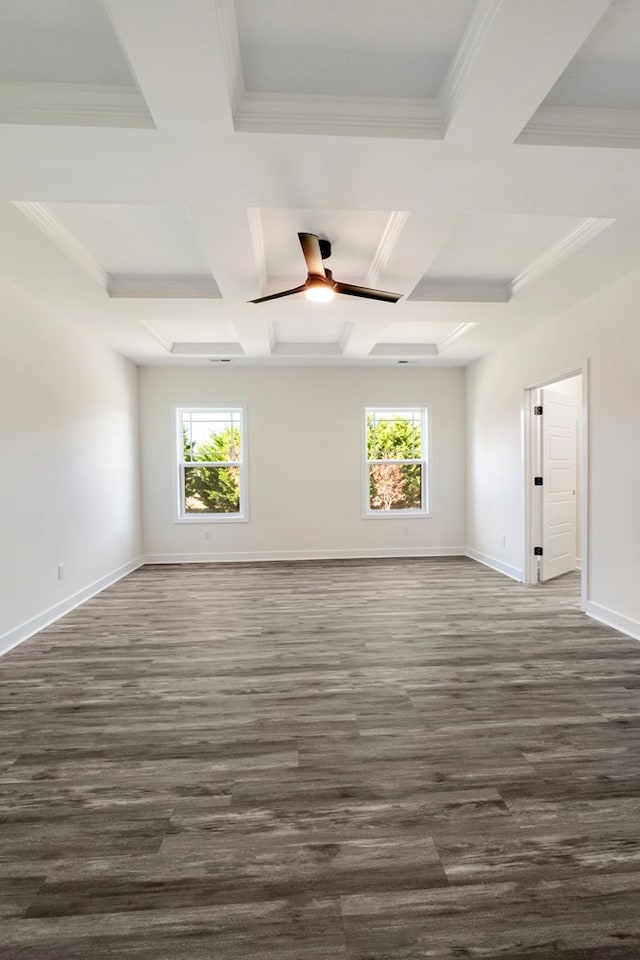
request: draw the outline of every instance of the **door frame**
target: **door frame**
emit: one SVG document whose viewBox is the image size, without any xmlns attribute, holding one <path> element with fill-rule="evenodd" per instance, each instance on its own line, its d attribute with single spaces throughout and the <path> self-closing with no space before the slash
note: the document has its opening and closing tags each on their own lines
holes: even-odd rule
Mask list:
<svg viewBox="0 0 640 960">
<path fill-rule="evenodd" d="M 523 567 L 525 584 L 534 584 L 538 583 L 538 563 L 533 554 L 535 543 L 537 513 L 533 497 L 535 469 L 534 444 L 538 428 L 533 413 L 537 391 L 545 387 L 551 387 L 555 382 L 582 375 L 582 419 L 580 475 L 581 479 L 580 503 L 581 519 L 581 608 L 584 612 L 590 595 L 589 584 L 590 567 L 589 560 L 589 533 L 590 527 L 589 502 L 589 361 L 585 360 L 577 367 L 560 369 L 525 388 L 522 412 L 523 443 L 524 503 L 525 529 L 524 534 L 525 553 Z"/>
</svg>

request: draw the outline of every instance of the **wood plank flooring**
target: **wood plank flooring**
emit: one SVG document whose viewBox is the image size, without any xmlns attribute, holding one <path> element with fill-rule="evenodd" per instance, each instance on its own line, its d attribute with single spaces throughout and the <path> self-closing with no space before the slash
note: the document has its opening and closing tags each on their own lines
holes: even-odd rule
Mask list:
<svg viewBox="0 0 640 960">
<path fill-rule="evenodd" d="M 425 960 L 639 960 L 640 949 L 640 644 L 580 614 L 577 575 L 538 587 L 524 587 L 464 558 L 143 567 L 0 660 L 0 953 L 4 960 Z"/>
</svg>

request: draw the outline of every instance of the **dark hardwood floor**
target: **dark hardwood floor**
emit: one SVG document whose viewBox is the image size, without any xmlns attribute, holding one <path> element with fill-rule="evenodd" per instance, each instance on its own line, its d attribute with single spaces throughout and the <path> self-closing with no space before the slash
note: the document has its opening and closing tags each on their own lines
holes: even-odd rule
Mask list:
<svg viewBox="0 0 640 960">
<path fill-rule="evenodd" d="M 640 946 L 640 644 L 580 614 L 577 575 L 539 587 L 521 586 L 467 559 L 450 559 L 143 567 L 0 660 L 0 953 L 4 960 L 488 960 L 639 960 Z"/>
</svg>

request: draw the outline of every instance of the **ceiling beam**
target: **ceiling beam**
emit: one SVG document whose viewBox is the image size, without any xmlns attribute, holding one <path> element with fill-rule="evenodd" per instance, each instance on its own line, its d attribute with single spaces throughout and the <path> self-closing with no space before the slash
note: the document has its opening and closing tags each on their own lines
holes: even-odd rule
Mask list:
<svg viewBox="0 0 640 960">
<path fill-rule="evenodd" d="M 362 358 L 367 357 L 389 326 L 393 318 L 389 314 L 388 318 L 373 319 L 369 318 L 350 322 L 345 325 L 345 331 L 340 341 L 340 348 L 342 356 L 349 358 Z"/>
<path fill-rule="evenodd" d="M 252 357 L 262 357 L 269 356 L 273 353 L 274 336 L 271 321 L 264 315 L 256 315 L 255 317 L 235 318 L 233 322 L 237 332 L 239 340 L 245 355 Z"/>
<path fill-rule="evenodd" d="M 446 140 L 479 140 L 513 143 L 610 5 L 610 0 L 480 0 L 457 52 L 439 97 L 440 107 L 447 126 Z"/>
<path fill-rule="evenodd" d="M 46 204 L 32 202 L 16 202 L 12 205 L 34 223 L 42 233 L 46 235 L 63 253 L 86 273 L 94 279 L 103 290 L 107 289 L 109 279 L 107 273 L 98 262 L 52 211 Z"/>
<path fill-rule="evenodd" d="M 260 257 L 261 233 L 256 227 L 256 216 L 247 216 L 247 209 L 230 208 L 222 209 L 209 199 L 201 202 L 190 202 L 187 208 L 188 215 L 206 264 L 217 283 L 223 298 L 233 300 L 247 301 L 261 292 L 265 278 L 264 254 Z"/>
<path fill-rule="evenodd" d="M 233 124 L 232 111 L 222 56 L 215 56 L 215 46 L 220 40 L 220 25 L 215 4 L 208 0 L 189 0 L 188 4 L 165 0 L 105 0 L 105 5 L 124 49 L 134 67 L 137 81 L 158 130 L 170 130 L 201 142 L 208 133 L 230 132 Z M 207 104 L 206 115 L 202 109 L 203 103 Z"/>
<path fill-rule="evenodd" d="M 438 256 L 460 227 L 463 218 L 456 214 L 440 214 L 432 213 L 428 216 L 420 215 L 409 216 L 403 224 L 401 233 L 395 238 L 395 242 L 379 274 L 377 284 L 383 288 L 403 292 L 408 298 L 423 279 Z"/>
<path fill-rule="evenodd" d="M 374 288 L 378 286 L 380 276 L 393 252 L 399 237 L 409 217 L 409 211 L 393 211 L 389 217 L 366 277 L 366 285 Z"/>
</svg>

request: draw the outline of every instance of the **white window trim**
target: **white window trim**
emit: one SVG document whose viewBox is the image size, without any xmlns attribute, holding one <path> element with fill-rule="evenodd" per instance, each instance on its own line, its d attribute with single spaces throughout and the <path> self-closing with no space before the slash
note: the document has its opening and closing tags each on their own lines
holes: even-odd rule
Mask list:
<svg viewBox="0 0 640 960">
<path fill-rule="evenodd" d="M 249 518 L 248 509 L 247 457 L 246 450 L 247 418 L 246 407 L 241 404 L 218 405 L 182 403 L 174 406 L 174 420 L 175 450 L 173 474 L 174 478 L 174 523 L 197 524 L 211 524 L 247 522 Z M 182 439 L 182 413 L 187 411 L 236 412 L 241 414 L 240 473 L 240 512 L 231 514 L 219 514 L 211 513 L 187 515 L 183 514 L 184 492 L 184 467 Z M 218 461 L 212 464 L 196 461 L 201 466 L 223 467 L 238 464 Z"/>
<path fill-rule="evenodd" d="M 432 517 L 431 481 L 430 477 L 431 455 L 431 426 L 430 409 L 427 404 L 412 404 L 376 403 L 363 406 L 362 429 L 363 444 L 362 473 L 363 519 L 386 520 L 428 519 Z M 370 411 L 389 410 L 400 412 L 421 410 L 422 414 L 423 435 L 423 457 L 419 459 L 403 460 L 369 460 L 367 445 L 367 417 Z M 422 465 L 422 507 L 418 509 L 410 508 L 397 510 L 372 510 L 369 506 L 369 466 L 376 463 L 402 463 L 406 464 L 417 463 Z M 426 445 L 424 442 L 426 433 Z"/>
</svg>

